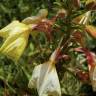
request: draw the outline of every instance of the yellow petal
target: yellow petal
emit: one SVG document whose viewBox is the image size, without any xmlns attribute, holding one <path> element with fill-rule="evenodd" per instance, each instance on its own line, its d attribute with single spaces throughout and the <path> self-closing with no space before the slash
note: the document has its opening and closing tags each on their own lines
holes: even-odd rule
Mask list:
<svg viewBox="0 0 96 96">
<path fill-rule="evenodd" d="M 10 26 L 5 27 L 5 29 L 1 32 L 7 31 L 3 34 L 7 33 L 7 37 L 6 35 L 5 40 L 3 44 L 0 49 L 0 52 L 5 55 L 9 58 L 11 58 L 13 60 L 17 61 L 21 56 L 22 55 L 25 48 L 27 44 L 30 31 L 31 31 L 29 27 L 30 26 L 28 26 L 17 21 L 13 21 L 10 25 Z"/>
<path fill-rule="evenodd" d="M 33 38 L 37 36 L 39 33 L 39 31 L 35 31 L 35 30 L 31 32 L 31 34 Z"/>
<path fill-rule="evenodd" d="M 24 24 L 19 22 L 20 21 L 14 21 L 2 29 L 0 31 L 0 36 L 4 38 L 5 40 L 9 35 L 18 34 L 19 34 L 27 30 L 28 30 L 28 26 Z"/>
<path fill-rule="evenodd" d="M 91 25 L 86 25 L 86 30 L 92 37 L 96 38 L 96 27 Z"/>
<path fill-rule="evenodd" d="M 42 18 L 46 18 L 46 17 L 48 14 L 48 10 L 46 9 L 40 9 L 37 15 L 38 17 Z"/>
<path fill-rule="evenodd" d="M 19 35 L 15 36 L 11 36 L 7 39 L 6 40 L 0 49 L 0 52 L 7 56 L 13 60 L 17 61 L 19 59 L 23 52 L 26 46 L 28 41 L 28 36 L 27 39 L 24 35 L 18 36 Z"/>
<path fill-rule="evenodd" d="M 0 36 L 4 38 L 7 38 L 9 35 L 11 30 L 15 27 L 18 22 L 19 21 L 14 21 L 8 25 L 0 30 Z"/>
<path fill-rule="evenodd" d="M 39 10 L 38 14 L 35 16 L 28 17 L 23 20 L 22 23 L 27 24 L 35 24 L 39 23 L 42 19 L 46 18 L 47 14 L 48 16 L 48 11 L 46 9 L 43 9 Z"/>
<path fill-rule="evenodd" d="M 36 24 L 40 22 L 41 20 L 41 18 L 37 16 L 30 16 L 32 17 L 28 17 L 23 20 L 22 23 L 27 24 Z"/>
</svg>

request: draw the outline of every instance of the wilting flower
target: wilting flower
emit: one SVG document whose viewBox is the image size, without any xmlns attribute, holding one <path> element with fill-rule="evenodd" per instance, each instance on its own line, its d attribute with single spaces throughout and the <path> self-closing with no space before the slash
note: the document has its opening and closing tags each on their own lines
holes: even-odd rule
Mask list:
<svg viewBox="0 0 96 96">
<path fill-rule="evenodd" d="M 39 24 L 42 25 L 41 22 L 42 20 L 46 18 L 48 14 L 48 10 L 46 9 L 40 9 L 37 15 L 35 16 L 28 17 L 23 20 L 22 23 L 32 26 L 33 24 L 37 25 L 37 29 L 39 25 Z M 36 37 L 41 30 L 33 30 L 31 33 L 31 34 L 33 38 Z M 44 26 L 44 25 L 43 24 L 42 28 Z M 44 27 L 44 28 L 45 28 L 46 27 Z"/>
<path fill-rule="evenodd" d="M 46 36 L 47 36 L 48 40 L 51 40 L 51 38 L 52 26 L 54 22 L 53 20 L 44 19 L 40 22 L 39 22 L 35 29 L 35 30 L 43 32 L 45 32 Z"/>
<path fill-rule="evenodd" d="M 35 16 L 28 17 L 23 20 L 22 22 L 26 24 L 35 24 L 39 23 L 42 19 L 47 18 L 45 17 L 49 14 L 48 13 L 47 9 L 43 9 L 39 10 L 38 14 Z"/>
<path fill-rule="evenodd" d="M 57 51 L 56 49 L 55 51 L 51 56 L 51 57 L 48 62 L 46 62 L 35 67 L 33 71 L 33 73 L 28 85 L 29 88 L 37 88 L 37 89 L 39 96 L 61 96 L 61 93 L 59 81 L 57 73 L 55 66 L 55 63 L 56 59 L 55 61 L 56 57 Z"/>
<path fill-rule="evenodd" d="M 44 18 L 39 22 L 35 28 L 36 32 L 37 31 L 45 32 L 46 35 L 48 40 L 50 41 L 52 38 L 52 33 L 51 35 L 52 31 L 53 28 L 52 28 L 55 23 L 58 17 L 59 18 L 63 18 L 67 16 L 67 11 L 64 9 L 60 9 L 55 16 L 53 16 L 50 20 L 45 18 L 44 20 Z"/>
<path fill-rule="evenodd" d="M 96 27 L 91 25 L 86 25 L 85 29 L 92 37 L 96 38 Z"/>
<path fill-rule="evenodd" d="M 25 18 L 22 22 L 25 24 L 31 25 L 34 24 L 36 25 L 35 29 L 31 32 L 31 34 L 33 37 L 37 36 L 39 32 L 44 32 L 46 35 L 48 40 L 50 41 L 52 38 L 51 34 L 52 30 L 52 26 L 53 26 L 57 18 L 63 18 L 67 16 L 67 11 L 64 9 L 60 9 L 55 16 L 50 19 L 50 20 L 45 17 L 48 15 L 48 11 L 45 9 L 41 9 L 36 16 L 33 16 Z"/>
<path fill-rule="evenodd" d="M 18 21 L 13 21 L 12 23 L 0 30 L 0 36 L 4 38 L 4 42 L 0 49 L 0 52 L 13 60 L 17 61 L 19 59 L 23 52 L 27 44 L 30 31 L 31 31 L 29 26 L 25 25 L 26 24 L 21 23 Z"/>
</svg>

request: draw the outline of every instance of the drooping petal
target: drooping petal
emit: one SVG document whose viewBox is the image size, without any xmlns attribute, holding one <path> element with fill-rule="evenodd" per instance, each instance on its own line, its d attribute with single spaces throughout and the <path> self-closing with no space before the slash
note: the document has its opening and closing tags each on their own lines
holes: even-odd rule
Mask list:
<svg viewBox="0 0 96 96">
<path fill-rule="evenodd" d="M 30 89 L 31 88 L 36 87 L 38 92 L 39 96 L 61 96 L 61 93 L 59 81 L 55 66 L 54 67 L 50 66 L 50 62 L 45 62 L 47 63 L 41 64 L 35 67 L 33 71 L 32 78 L 30 80 L 28 85 Z"/>
<path fill-rule="evenodd" d="M 15 28 L 14 27 L 18 24 L 18 21 L 14 21 L 8 25 L 0 30 L 0 37 L 7 38 L 9 35 L 11 30 Z"/>
<path fill-rule="evenodd" d="M 36 16 L 30 16 L 32 17 L 28 17 L 23 20 L 22 23 L 27 24 L 36 24 L 40 22 L 41 20 L 42 19 Z"/>
<path fill-rule="evenodd" d="M 46 18 L 48 14 L 48 10 L 46 9 L 40 9 L 37 15 L 38 17 L 42 18 Z"/>
<path fill-rule="evenodd" d="M 0 53 L 4 54 L 5 55 L 13 60 L 17 61 L 21 56 L 27 44 L 30 31 L 31 31 L 29 26 L 25 25 L 26 24 L 21 23 L 18 21 L 14 21 L 6 27 L 0 30 L 1 34 L 4 33 L 2 36 L 5 40 L 0 49 Z"/>
<path fill-rule="evenodd" d="M 46 9 L 43 9 L 39 10 L 38 14 L 35 16 L 28 17 L 23 20 L 22 23 L 27 24 L 35 24 L 39 23 L 42 19 L 46 18 L 46 17 L 48 14 L 48 10 Z"/>
<path fill-rule="evenodd" d="M 17 61 L 19 59 L 23 52 L 27 44 L 28 40 L 29 39 L 23 36 L 18 36 L 20 37 L 14 36 L 12 36 L 8 38 L 7 39 L 4 43 L 0 49 L 0 52 L 5 55 L 12 59 L 13 60 Z M 17 37 L 17 38 L 16 39 L 16 37 Z"/>
<path fill-rule="evenodd" d="M 61 92 L 59 80 L 55 66 L 57 54 L 59 50 L 58 48 L 56 51 L 55 49 L 55 53 L 54 51 L 49 60 L 49 61 L 39 65 L 34 68 L 33 73 L 28 85 L 30 89 L 31 88 L 37 88 L 37 89 L 39 96 L 61 96 Z"/>
<path fill-rule="evenodd" d="M 5 40 L 8 36 L 16 34 L 20 34 L 24 32 L 25 31 L 29 30 L 29 27 L 28 26 L 24 24 L 19 22 L 19 21 L 16 20 L 16 21 L 11 22 L 11 23 L 2 29 L 0 31 L 0 36 L 4 38 Z M 27 32 L 26 31 L 26 33 L 27 33 Z"/>
</svg>

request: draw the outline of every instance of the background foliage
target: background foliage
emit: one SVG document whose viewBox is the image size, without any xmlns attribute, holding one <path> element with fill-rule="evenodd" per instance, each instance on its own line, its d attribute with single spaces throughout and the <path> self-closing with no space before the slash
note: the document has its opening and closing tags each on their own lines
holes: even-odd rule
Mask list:
<svg viewBox="0 0 96 96">
<path fill-rule="evenodd" d="M 30 36 L 28 45 L 26 49 L 18 63 L 16 61 L 15 63 L 6 57 L 2 55 L 0 55 L 0 96 L 38 96 L 36 90 L 32 89 L 32 90 L 29 89 L 27 85 L 30 77 L 32 73 L 33 68 L 37 65 L 44 62 L 48 59 L 50 55 L 56 47 L 57 45 L 57 43 L 62 34 L 62 33 L 66 32 L 67 35 L 66 29 L 68 32 L 68 30 L 73 27 L 69 25 L 71 24 L 66 25 L 66 23 L 59 20 L 59 21 L 56 22 L 62 27 L 62 30 L 59 30 L 59 31 L 54 33 L 53 36 L 54 39 L 53 42 L 49 43 L 43 33 L 40 33 L 36 38 L 36 39 L 31 36 Z M 56 15 L 56 11 L 60 8 L 64 6 L 66 6 L 66 8 L 69 8 L 70 6 L 70 0 L 0 0 L 0 28 L 2 28 L 11 22 L 11 21 L 16 19 L 20 21 L 29 16 L 34 15 L 38 12 L 39 9 L 44 8 L 46 8 L 50 11 L 49 12 L 48 18 L 50 18 L 55 15 Z M 62 90 L 62 96 L 95 96 L 96 93 L 92 92 L 92 89 L 90 84 L 84 83 L 81 82 L 78 77 L 73 74 L 68 68 L 70 67 L 71 68 L 78 65 L 79 61 L 77 61 L 83 58 L 82 54 L 74 53 L 73 53 L 70 51 L 68 51 L 68 53 L 71 57 L 75 58 L 70 61 L 72 62 L 66 61 L 60 61 L 56 66 L 58 73 Z M 84 6 L 86 0 L 81 0 L 82 2 L 82 7 L 76 11 L 73 12 L 69 18 L 69 20 L 85 12 L 86 10 Z M 89 36 L 90 38 L 87 39 L 88 42 L 87 43 L 88 48 L 94 52 L 96 52 L 95 50 L 96 46 L 96 40 Z M 96 25 L 96 13 L 95 11 L 92 15 L 91 22 L 90 21 L 91 24 Z M 85 66 L 81 66 L 82 70 L 88 70 L 85 61 Z M 0 47 L 2 44 L 2 38 L 0 38 Z M 78 46 L 76 45 L 72 45 L 72 47 Z M 59 32 L 60 31 L 61 31 L 60 35 Z M 65 66 L 70 66 L 67 68 L 68 67 Z M 93 44 L 94 42 L 94 46 Z"/>
</svg>

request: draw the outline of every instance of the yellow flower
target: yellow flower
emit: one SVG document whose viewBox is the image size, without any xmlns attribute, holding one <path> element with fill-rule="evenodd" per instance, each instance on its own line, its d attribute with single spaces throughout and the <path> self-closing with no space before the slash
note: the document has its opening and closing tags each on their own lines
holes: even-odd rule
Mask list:
<svg viewBox="0 0 96 96">
<path fill-rule="evenodd" d="M 5 55 L 12 59 L 13 60 L 17 61 L 21 56 L 27 44 L 30 31 L 31 31 L 29 26 L 25 25 L 26 24 L 21 23 L 18 21 L 13 21 L 13 22 L 4 28 L 0 30 L 0 36 L 4 38 L 4 42 L 0 49 L 0 52 Z"/>
<path fill-rule="evenodd" d="M 80 24 L 86 24 L 90 21 L 89 20 L 91 13 L 91 11 L 89 11 L 85 13 L 79 16 L 78 16 L 72 20 L 73 23 Z"/>
<path fill-rule="evenodd" d="M 57 73 L 55 66 L 55 61 L 54 63 L 55 58 L 53 58 L 57 55 L 53 53 L 51 56 L 51 57 L 48 62 L 46 62 L 35 67 L 33 71 L 33 73 L 28 85 L 29 88 L 37 88 L 37 89 L 39 96 L 61 96 L 61 92 L 60 85 Z"/>
</svg>

